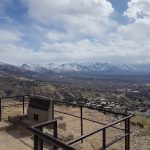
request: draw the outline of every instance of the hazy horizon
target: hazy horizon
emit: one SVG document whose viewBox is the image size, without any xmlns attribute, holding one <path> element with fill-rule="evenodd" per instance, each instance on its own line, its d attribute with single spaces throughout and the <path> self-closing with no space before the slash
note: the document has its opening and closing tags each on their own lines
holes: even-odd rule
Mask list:
<svg viewBox="0 0 150 150">
<path fill-rule="evenodd" d="M 5 63 L 3 64 L 8 64 L 16 66 L 21 66 L 25 64 L 30 65 L 42 65 L 40 66 L 44 65 L 43 66 L 45 65 L 52 64 L 56 65 L 54 64 L 58 65 L 67 64 L 75 64 L 73 63 L 80 64 L 84 64 L 88 63 L 91 64 L 89 63 L 93 64 L 96 63 L 105 64 L 120 65 L 150 65 L 150 63 L 120 63 L 108 62 L 94 61 L 87 61 L 81 62 L 83 61 L 76 62 L 78 61 L 70 62 L 54 62 L 40 63 L 41 62 L 37 63 L 17 63 L 19 64 L 14 63 L 2 62 L 0 60 L 0 64 L 3 63 L 1 64 Z"/>
</svg>

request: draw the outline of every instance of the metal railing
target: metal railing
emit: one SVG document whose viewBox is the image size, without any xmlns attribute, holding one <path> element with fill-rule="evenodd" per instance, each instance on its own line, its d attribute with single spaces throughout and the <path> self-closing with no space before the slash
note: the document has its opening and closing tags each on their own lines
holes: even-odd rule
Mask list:
<svg viewBox="0 0 150 150">
<path fill-rule="evenodd" d="M 28 97 L 29 99 L 30 95 L 18 95 L 16 96 L 10 96 L 4 97 L 0 97 L 0 122 L 2 119 L 2 108 L 9 107 L 13 106 L 22 105 L 22 114 L 25 114 L 25 103 L 26 105 L 25 101 L 25 97 Z M 18 104 L 12 104 L 6 105 L 2 105 L 2 100 L 5 99 L 12 99 L 13 98 L 22 98 L 22 102 Z"/>
<path fill-rule="evenodd" d="M 99 128 L 95 130 L 80 136 L 75 139 L 72 140 L 66 143 L 64 143 L 61 141 L 57 139 L 57 122 L 58 121 L 54 120 L 37 125 L 33 127 L 30 127 L 29 130 L 33 132 L 34 136 L 34 150 L 43 150 L 43 140 L 48 141 L 48 142 L 53 144 L 54 145 L 53 149 L 55 150 L 59 147 L 63 148 L 65 150 L 76 150 L 74 149 L 75 148 L 68 146 L 80 141 L 83 142 L 83 140 L 99 132 L 102 132 L 102 147 L 98 150 L 105 150 L 112 145 L 121 140 L 124 138 L 125 138 L 125 150 L 130 150 L 130 133 L 131 135 L 130 128 L 130 118 L 133 116 L 131 115 L 128 116 L 123 118 L 119 120 L 105 126 L 101 128 Z M 112 127 L 117 124 L 124 121 L 125 123 L 125 127 L 124 132 L 126 133 L 122 136 L 114 140 L 107 144 L 106 136 L 107 132 L 106 132 L 109 127 Z M 53 137 L 49 135 L 42 132 L 43 129 L 41 128 L 48 126 L 46 125 L 50 125 L 53 124 L 54 130 L 54 132 Z M 83 131 L 81 130 L 81 134 L 82 133 Z M 83 119 L 82 117 L 81 119 Z"/>
<path fill-rule="evenodd" d="M 33 132 L 34 136 L 34 150 L 43 150 L 43 140 L 44 140 L 52 144 L 53 145 L 52 149 L 55 150 L 57 150 L 58 147 L 60 147 L 64 149 L 65 150 L 75 150 L 74 148 L 68 145 L 57 139 L 57 120 L 53 120 L 51 121 L 50 121 L 38 124 L 34 126 L 30 127 L 29 126 L 29 130 Z M 47 126 L 49 126 L 52 125 L 53 129 L 53 136 L 50 135 L 43 132 L 43 128 Z"/>
<path fill-rule="evenodd" d="M 112 145 L 117 142 L 124 138 L 125 138 L 125 150 L 130 150 L 130 133 L 131 135 L 130 128 L 130 119 L 133 115 L 126 114 L 118 112 L 108 111 L 110 110 L 99 109 L 91 107 L 84 106 L 82 105 L 74 104 L 66 102 L 58 101 L 52 101 L 51 104 L 52 110 L 52 121 L 49 121 L 29 128 L 29 130 L 33 132 L 34 136 L 34 150 L 43 150 L 43 141 L 46 141 L 54 145 L 53 149 L 57 149 L 57 147 L 60 147 L 66 150 L 74 150 L 74 148 L 68 145 L 71 145 L 79 141 L 83 142 L 83 140 L 99 132 L 102 132 L 102 148 L 101 146 L 100 150 L 105 150 Z M 81 136 L 66 143 L 63 142 L 57 139 L 57 121 L 55 120 L 53 120 L 54 118 L 54 112 L 60 113 L 74 117 L 76 117 L 80 119 L 80 127 Z M 87 118 L 83 117 L 83 108 L 86 108 L 103 112 L 122 116 L 123 118 L 118 120 L 114 122 L 109 123 L 109 124 L 97 121 Z M 68 113 L 60 111 L 53 109 L 56 107 L 54 106 L 58 104 L 59 103 L 66 105 L 75 106 L 80 108 L 80 116 L 75 115 Z M 107 143 L 106 134 L 107 136 L 107 129 L 110 128 L 114 128 L 119 130 L 124 131 L 124 135 L 114 140 L 109 143 Z M 92 121 L 90 122 L 97 123 L 103 125 L 104 125 L 104 127 L 96 129 L 96 130 L 84 134 L 84 128 L 83 120 Z M 29 96 L 31 95 L 20 95 L 22 96 L 4 97 L 0 98 L 0 121 L 2 118 L 2 105 L 1 101 L 2 99 L 11 98 L 20 97 L 24 98 L 22 100 L 23 115 L 24 114 L 24 110 L 25 104 L 24 100 L 25 96 L 31 97 Z M 48 125 L 52 125 L 53 127 L 54 132 L 53 136 L 47 134 L 43 132 L 43 127 L 45 127 Z M 124 122 L 126 127 L 122 128 L 115 126 L 117 124 L 121 122 Z"/>
<path fill-rule="evenodd" d="M 130 124 L 130 118 L 133 116 L 131 115 L 129 116 L 128 116 L 120 120 L 114 122 L 105 126 L 106 127 L 99 128 L 82 136 L 79 137 L 67 143 L 69 145 L 73 144 L 84 139 L 97 133 L 101 131 L 102 131 L 102 140 L 103 138 L 102 144 L 102 148 L 100 148 L 100 150 L 104 150 L 112 145 L 117 142 L 124 138 L 125 138 L 125 146 L 126 144 L 125 148 L 126 146 L 125 150 L 129 150 L 130 144 L 129 145 L 130 137 L 131 136 L 129 136 L 131 132 L 130 131 L 130 127 L 129 122 Z M 113 126 L 114 125 L 119 123 L 123 121 L 125 121 L 125 134 L 117 139 L 116 139 L 111 142 L 107 144 L 106 143 L 106 129 L 108 129 L 108 128 Z"/>
<path fill-rule="evenodd" d="M 83 140 L 99 132 L 102 132 L 102 148 L 101 146 L 100 150 L 105 150 L 112 145 L 124 138 L 125 138 L 125 150 L 130 150 L 130 134 L 133 132 L 130 132 L 130 119 L 133 115 L 117 112 L 101 109 L 94 108 L 86 106 L 75 104 L 70 103 L 66 102 L 58 101 L 53 101 L 52 109 L 53 115 L 53 119 L 54 117 L 54 112 L 55 112 L 67 115 L 81 119 L 80 120 L 80 130 L 81 136 L 73 140 L 68 142 L 68 143 L 66 144 L 71 145 L 79 141 L 83 142 Z M 87 108 L 90 109 L 104 112 L 108 113 L 122 116 L 123 118 L 111 123 L 108 123 L 108 124 L 97 121 L 87 118 L 83 117 L 83 108 Z M 78 107 L 80 108 L 80 116 L 75 115 L 68 113 L 60 111 L 54 109 L 55 104 L 59 104 L 57 103 L 64 104 L 65 104 Z M 124 135 L 119 137 L 107 144 L 106 136 L 107 132 L 106 132 L 108 128 L 114 128 L 119 130 L 124 131 Z M 96 129 L 96 130 L 89 132 L 83 135 L 83 126 L 84 128 L 83 120 L 86 120 L 91 122 L 100 124 L 104 125 L 104 127 Z M 125 126 L 125 128 L 116 127 L 115 125 L 122 122 L 124 122 Z"/>
</svg>

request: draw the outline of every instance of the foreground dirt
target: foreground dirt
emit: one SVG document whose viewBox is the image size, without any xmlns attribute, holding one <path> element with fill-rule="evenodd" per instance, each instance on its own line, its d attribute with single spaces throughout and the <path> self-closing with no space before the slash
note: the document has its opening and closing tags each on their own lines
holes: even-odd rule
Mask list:
<svg viewBox="0 0 150 150">
<path fill-rule="evenodd" d="M 26 134 L 24 130 L 23 132 L 21 129 L 10 129 L 12 130 L 4 131 L 0 131 L 0 150 L 31 150 L 34 148 L 32 147 L 33 145 L 32 139 L 29 137 L 30 136 Z"/>
</svg>

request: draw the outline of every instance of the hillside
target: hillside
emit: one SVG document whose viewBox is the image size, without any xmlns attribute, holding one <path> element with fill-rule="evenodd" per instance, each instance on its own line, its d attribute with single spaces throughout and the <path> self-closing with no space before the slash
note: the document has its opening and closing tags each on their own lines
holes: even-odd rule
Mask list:
<svg viewBox="0 0 150 150">
<path fill-rule="evenodd" d="M 5 63 L 2 63 L 1 61 L 0 66 L 0 75 L 9 76 L 21 77 L 30 78 L 40 78 L 46 76 L 46 73 L 45 75 L 42 73 L 35 72 L 25 69 L 21 67 Z M 49 71 L 49 76 L 51 75 Z"/>
<path fill-rule="evenodd" d="M 33 69 L 38 66 L 32 66 L 32 70 L 26 66 L 26 69 L 17 66 L 9 65 L 11 64 L 0 63 L 0 96 L 8 96 L 26 94 L 35 94 L 48 96 L 52 99 L 63 100 L 76 103 L 82 103 L 86 101 L 92 102 L 93 101 L 99 101 L 99 103 L 105 102 L 107 103 L 106 108 L 111 110 L 136 112 L 140 114 L 145 116 L 150 117 L 150 96 L 149 92 L 150 88 L 150 80 L 148 75 L 140 75 L 142 76 L 134 75 L 107 75 L 88 73 L 84 72 L 76 73 L 78 72 L 66 73 L 58 73 L 51 71 L 51 73 L 46 72 L 42 71 L 42 73 Z M 101 65 L 101 70 L 109 64 L 96 64 L 92 64 L 93 65 L 97 65 L 98 69 Z M 86 62 L 84 65 L 89 66 Z M 77 64 L 75 62 L 74 66 Z"/>
</svg>

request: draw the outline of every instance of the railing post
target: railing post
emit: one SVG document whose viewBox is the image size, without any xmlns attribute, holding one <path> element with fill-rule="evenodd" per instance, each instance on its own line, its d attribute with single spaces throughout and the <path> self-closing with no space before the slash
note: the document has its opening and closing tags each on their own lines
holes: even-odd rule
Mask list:
<svg viewBox="0 0 150 150">
<path fill-rule="evenodd" d="M 128 134 L 129 132 L 128 137 L 128 149 L 130 150 L 130 118 L 128 118 Z"/>
<path fill-rule="evenodd" d="M 43 139 L 38 137 L 37 135 L 34 135 L 34 150 L 43 150 Z M 43 128 L 39 128 L 40 131 L 43 131 Z"/>
<path fill-rule="evenodd" d="M 54 138 L 58 139 L 57 138 L 57 120 L 54 124 L 54 133 L 53 134 Z M 57 146 L 54 146 L 53 149 L 56 150 L 57 150 Z"/>
<path fill-rule="evenodd" d="M 126 119 L 125 120 L 125 134 L 127 134 L 129 135 L 126 135 L 125 140 L 125 150 L 130 150 L 130 118 Z"/>
<path fill-rule="evenodd" d="M 57 120 L 54 124 L 54 136 L 57 140 Z"/>
<path fill-rule="evenodd" d="M 37 139 L 39 140 L 39 148 L 38 146 L 39 150 L 43 150 L 43 139 L 41 138 Z M 43 127 L 40 127 L 39 129 L 42 133 L 43 131 Z"/>
<path fill-rule="evenodd" d="M 0 97 L 0 122 L 2 119 L 2 106 L 1 102 L 2 102 Z"/>
<path fill-rule="evenodd" d="M 83 134 L 83 109 L 81 105 L 80 108 L 80 116 L 81 128 L 81 137 Z M 83 140 L 81 140 L 81 143 L 83 143 Z"/>
<path fill-rule="evenodd" d="M 25 97 L 23 95 L 23 115 L 24 113 L 24 103 Z"/>
<path fill-rule="evenodd" d="M 103 143 L 102 148 L 104 150 L 106 150 L 106 129 L 104 128 L 102 132 L 102 143 L 103 141 L 102 145 Z"/>
<path fill-rule="evenodd" d="M 54 103 L 52 99 L 51 101 L 51 111 L 52 115 L 51 113 L 52 121 L 54 118 Z"/>
<path fill-rule="evenodd" d="M 38 136 L 36 135 L 34 135 L 34 150 L 38 150 Z"/>
</svg>

